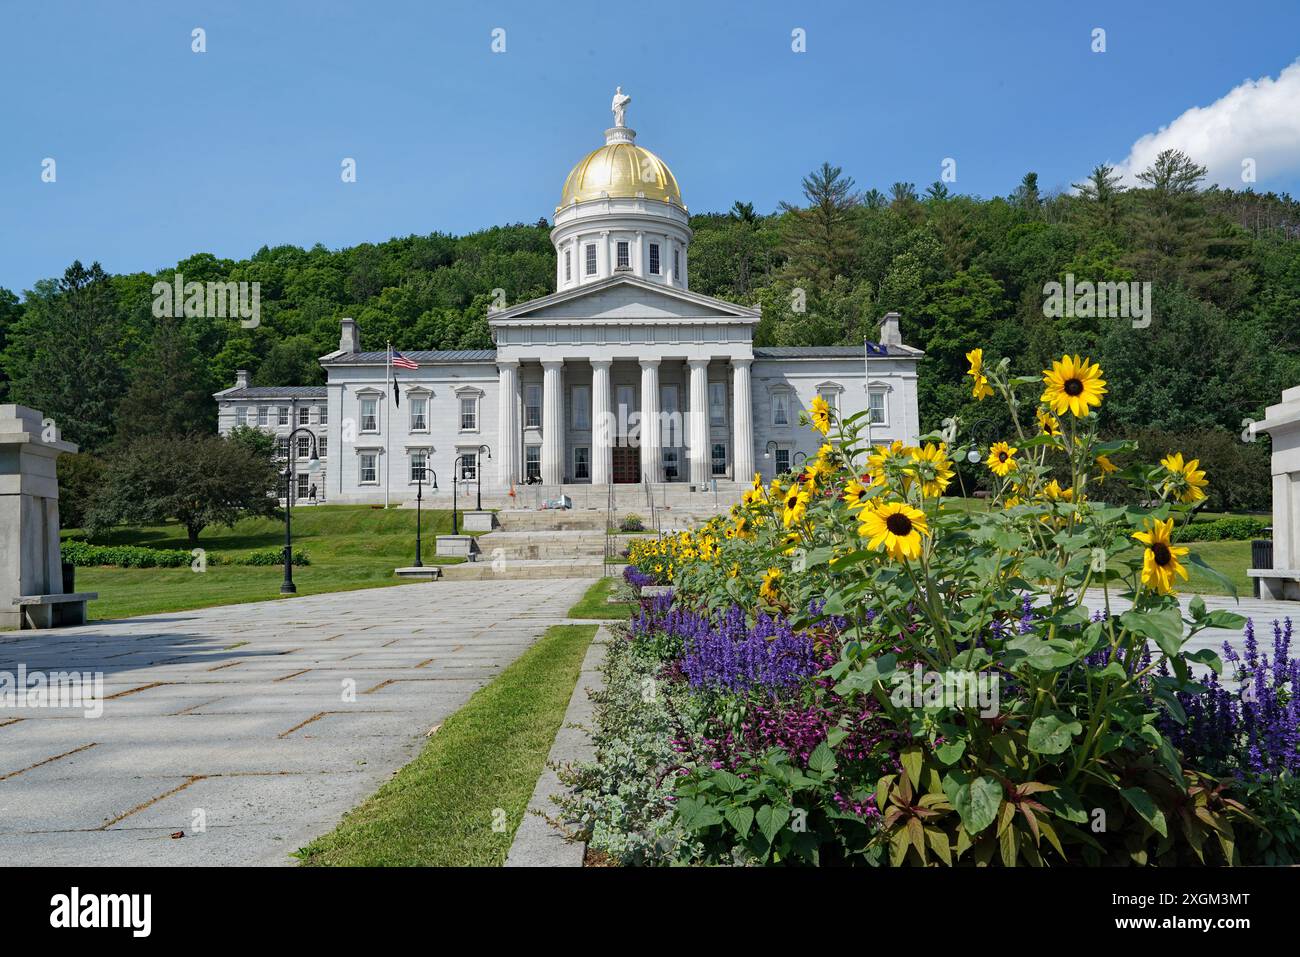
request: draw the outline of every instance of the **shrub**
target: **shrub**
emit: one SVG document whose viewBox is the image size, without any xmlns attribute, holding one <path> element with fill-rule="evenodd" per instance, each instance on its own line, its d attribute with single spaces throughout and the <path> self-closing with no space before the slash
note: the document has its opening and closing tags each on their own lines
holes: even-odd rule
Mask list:
<svg viewBox="0 0 1300 957">
<path fill-rule="evenodd" d="M 1232 517 L 1207 521 L 1194 521 L 1176 529 L 1172 541 L 1183 542 L 1241 541 L 1262 538 L 1269 527 L 1269 523 L 1256 519 L 1241 517 Z"/>
<path fill-rule="evenodd" d="M 189 566 L 195 559 L 190 551 L 177 549 L 159 549 L 127 545 L 106 546 L 91 544 L 83 540 L 72 539 L 63 542 L 61 548 L 63 561 L 79 566 L 114 566 L 128 568 L 169 568 Z"/>
<path fill-rule="evenodd" d="M 644 531 L 644 526 L 642 518 L 637 513 L 629 513 L 623 517 L 619 525 L 620 531 L 630 533 Z"/>
</svg>

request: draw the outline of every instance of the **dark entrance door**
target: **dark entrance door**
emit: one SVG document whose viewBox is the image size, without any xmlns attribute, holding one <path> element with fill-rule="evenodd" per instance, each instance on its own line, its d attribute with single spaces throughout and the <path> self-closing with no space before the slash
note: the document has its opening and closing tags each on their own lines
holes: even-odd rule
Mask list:
<svg viewBox="0 0 1300 957">
<path fill-rule="evenodd" d="M 615 484 L 639 483 L 640 479 L 640 471 L 639 448 L 616 446 L 612 450 L 612 477 Z"/>
</svg>

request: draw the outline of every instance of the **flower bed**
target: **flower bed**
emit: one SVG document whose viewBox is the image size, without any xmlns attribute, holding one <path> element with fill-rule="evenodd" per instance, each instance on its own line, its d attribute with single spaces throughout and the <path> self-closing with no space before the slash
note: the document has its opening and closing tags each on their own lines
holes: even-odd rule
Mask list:
<svg viewBox="0 0 1300 957">
<path fill-rule="evenodd" d="M 597 700 L 596 763 L 567 770 L 567 814 L 594 850 L 620 863 L 991 864 L 1275 864 L 1300 860 L 1299 662 L 1291 655 L 1291 623 L 1277 623 L 1268 654 L 1248 630 L 1245 656 L 1189 649 L 1189 639 L 1208 628 L 1254 627 L 1195 598 L 1184 612 L 1174 593 L 1192 569 L 1228 583 L 1179 541 L 1208 484 L 1198 462 L 1176 453 L 1145 465 L 1134 442 L 1098 440 L 1095 411 L 1106 392 L 1100 368 L 1066 355 L 1039 378 L 1009 376 L 1007 361 L 987 365 L 977 349 L 969 355 L 972 394 L 1005 400 L 1012 435 L 984 449 L 969 444 L 956 421 L 916 446 L 872 444 L 861 416 L 842 421 L 818 398 L 809 419 L 826 441 L 800 472 L 753 484 L 732 512 L 692 532 L 632 544 L 625 579 L 635 587 L 673 583 L 673 597 L 651 599 L 610 649 L 606 690 Z M 995 485 L 990 510 L 969 510 L 946 499 L 960 459 L 983 462 Z M 1109 506 L 1104 492 L 1122 483 L 1155 508 Z M 1090 614 L 1082 599 L 1090 588 L 1104 609 L 1118 596 L 1133 602 L 1126 612 Z"/>
</svg>

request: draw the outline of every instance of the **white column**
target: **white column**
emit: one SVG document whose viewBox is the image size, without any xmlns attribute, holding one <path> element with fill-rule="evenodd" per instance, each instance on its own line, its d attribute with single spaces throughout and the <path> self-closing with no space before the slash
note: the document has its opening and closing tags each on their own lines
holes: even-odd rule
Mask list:
<svg viewBox="0 0 1300 957">
<path fill-rule="evenodd" d="M 697 485 L 707 483 L 710 477 L 711 456 L 709 446 L 708 373 L 709 359 L 690 359 L 688 363 L 690 372 L 689 409 L 688 414 L 689 472 L 691 481 Z"/>
<path fill-rule="evenodd" d="M 564 471 L 563 407 L 561 375 L 563 362 L 559 360 L 546 360 L 542 362 L 544 372 L 543 387 L 541 474 L 543 484 L 558 485 L 562 483 Z"/>
<path fill-rule="evenodd" d="M 754 449 L 750 369 L 751 359 L 732 359 L 734 388 L 733 415 L 734 429 L 733 452 L 734 472 L 733 479 L 738 482 L 750 482 L 754 473 Z"/>
<path fill-rule="evenodd" d="M 655 483 L 662 481 L 662 440 L 659 417 L 660 403 L 658 374 L 660 359 L 640 359 L 641 375 L 640 453 L 642 475 L 650 482 Z"/>
<path fill-rule="evenodd" d="M 592 370 L 592 395 L 593 407 L 591 416 L 593 445 L 592 483 L 596 485 L 609 485 L 612 480 L 612 438 L 615 428 L 614 418 L 611 412 L 610 379 L 611 360 L 594 358 L 591 362 Z"/>
<path fill-rule="evenodd" d="M 502 488 L 508 488 L 519 474 L 518 457 L 521 442 L 517 418 L 518 362 L 513 360 L 498 361 L 499 381 L 499 406 L 498 449 L 494 450 L 498 460 L 498 478 Z"/>
</svg>

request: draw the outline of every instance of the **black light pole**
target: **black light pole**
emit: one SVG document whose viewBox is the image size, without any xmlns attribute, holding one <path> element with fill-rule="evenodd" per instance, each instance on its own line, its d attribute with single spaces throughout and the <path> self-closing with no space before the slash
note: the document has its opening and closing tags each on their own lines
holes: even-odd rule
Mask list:
<svg viewBox="0 0 1300 957">
<path fill-rule="evenodd" d="M 458 476 L 459 472 L 459 464 L 464 455 L 459 455 L 454 458 L 453 463 L 452 477 L 453 483 L 453 526 L 452 535 L 458 535 L 457 506 Z"/>
<path fill-rule="evenodd" d="M 426 471 L 431 473 L 433 477 L 432 489 L 437 492 L 438 488 L 436 472 L 426 467 L 421 467 L 417 473 L 417 527 L 415 567 L 423 567 L 421 555 L 421 521 L 422 487 Z"/>
<path fill-rule="evenodd" d="M 284 578 L 280 588 L 281 594 L 296 594 L 296 587 L 292 577 L 291 514 L 293 494 L 295 450 L 294 439 L 300 431 L 311 438 L 311 453 L 308 464 L 308 474 L 315 474 L 319 467 L 319 461 L 316 436 L 307 427 L 297 427 L 290 432 L 287 441 L 287 464 L 284 472 L 285 484 L 285 542 L 283 554 L 284 562 Z"/>
<path fill-rule="evenodd" d="M 764 459 L 770 459 L 773 453 L 779 449 L 778 443 L 774 440 L 769 440 L 766 444 L 764 452 Z M 773 476 L 775 479 L 776 473 L 775 463 L 773 463 Z"/>
<path fill-rule="evenodd" d="M 481 461 L 476 463 L 476 511 L 482 511 L 481 500 L 481 484 L 482 466 Z M 491 452 L 489 446 L 481 444 L 478 450 L 480 454 L 486 454 L 488 460 L 491 461 Z"/>
<path fill-rule="evenodd" d="M 802 456 L 805 462 L 807 458 L 807 453 L 802 451 L 796 451 L 792 458 L 792 465 L 796 467 L 798 466 L 800 461 L 799 457 Z"/>
</svg>

